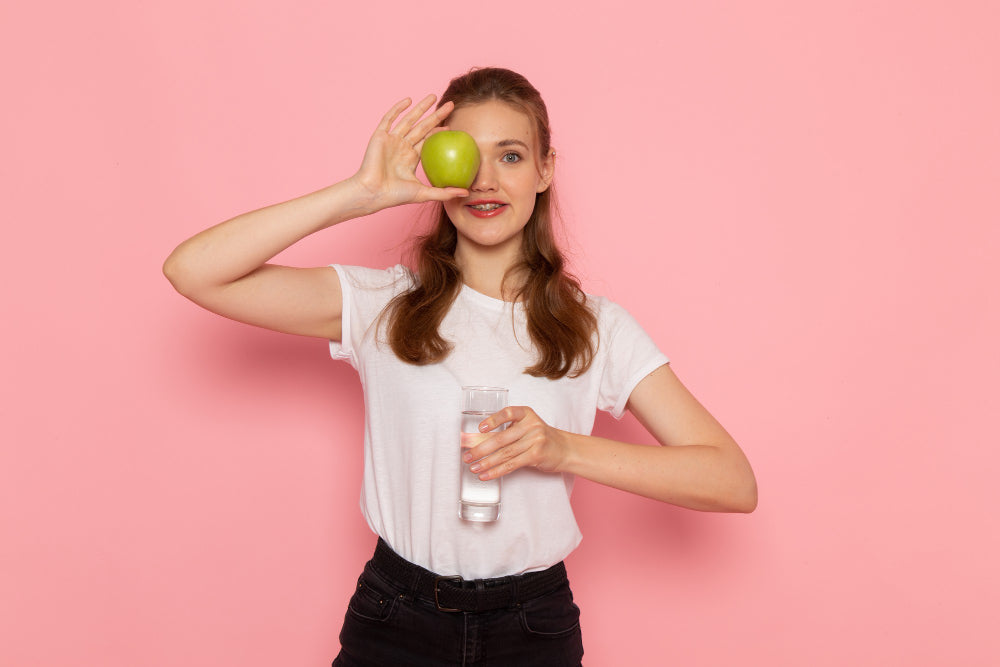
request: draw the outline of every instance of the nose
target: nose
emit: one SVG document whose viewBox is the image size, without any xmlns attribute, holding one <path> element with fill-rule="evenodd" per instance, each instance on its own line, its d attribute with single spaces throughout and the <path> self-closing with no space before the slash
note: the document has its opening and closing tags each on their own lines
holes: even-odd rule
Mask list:
<svg viewBox="0 0 1000 667">
<path fill-rule="evenodd" d="M 473 182 L 470 189 L 479 192 L 488 192 L 497 190 L 497 184 L 495 167 L 487 161 L 483 161 L 480 165 L 479 169 Z"/>
</svg>

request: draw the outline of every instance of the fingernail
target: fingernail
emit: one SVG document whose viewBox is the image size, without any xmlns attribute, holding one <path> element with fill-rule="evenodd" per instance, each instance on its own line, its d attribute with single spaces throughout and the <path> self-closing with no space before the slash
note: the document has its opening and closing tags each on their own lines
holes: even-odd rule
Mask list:
<svg viewBox="0 0 1000 667">
<path fill-rule="evenodd" d="M 469 463 L 472 461 L 472 457 L 471 452 L 465 452 L 462 457 L 464 462 Z"/>
<path fill-rule="evenodd" d="M 482 467 L 480 463 L 474 463 L 470 468 L 471 473 L 476 473 L 480 471 Z"/>
<path fill-rule="evenodd" d="M 479 425 L 479 428 L 480 432 L 487 432 L 489 429 L 489 424 L 486 422 L 484 422 Z"/>
</svg>

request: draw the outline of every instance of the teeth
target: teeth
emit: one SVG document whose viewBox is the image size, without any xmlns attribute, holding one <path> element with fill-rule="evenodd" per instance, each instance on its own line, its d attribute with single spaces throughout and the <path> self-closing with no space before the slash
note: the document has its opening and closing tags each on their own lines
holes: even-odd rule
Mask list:
<svg viewBox="0 0 1000 667">
<path fill-rule="evenodd" d="M 482 211 L 489 211 L 494 210 L 501 207 L 503 204 L 493 203 L 487 204 L 480 204 L 471 206 L 471 208 Z"/>
</svg>

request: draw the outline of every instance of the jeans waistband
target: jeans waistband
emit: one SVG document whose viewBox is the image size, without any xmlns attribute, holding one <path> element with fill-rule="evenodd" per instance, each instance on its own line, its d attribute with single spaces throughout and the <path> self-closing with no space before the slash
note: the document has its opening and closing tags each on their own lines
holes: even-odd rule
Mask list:
<svg viewBox="0 0 1000 667">
<path fill-rule="evenodd" d="M 562 562 L 542 571 L 489 579 L 465 580 L 458 576 L 439 575 L 406 560 L 394 552 L 380 537 L 370 564 L 374 569 L 414 595 L 432 601 L 440 611 L 453 612 L 479 612 L 507 608 L 547 594 L 568 581 L 565 566 Z"/>
</svg>

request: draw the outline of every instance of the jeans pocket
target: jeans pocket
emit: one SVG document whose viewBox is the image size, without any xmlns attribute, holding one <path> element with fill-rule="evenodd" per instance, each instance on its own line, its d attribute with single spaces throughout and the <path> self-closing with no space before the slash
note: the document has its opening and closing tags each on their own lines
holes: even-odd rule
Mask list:
<svg viewBox="0 0 1000 667">
<path fill-rule="evenodd" d="M 383 622 L 388 620 L 394 612 L 399 596 L 391 586 L 366 569 L 359 578 L 356 590 L 349 602 L 348 611 L 356 617 L 368 621 Z"/>
<path fill-rule="evenodd" d="M 557 638 L 564 637 L 580 631 L 580 609 L 573 601 L 572 594 L 568 582 L 555 591 L 542 597 L 522 603 L 520 610 L 520 616 L 522 627 L 527 634 L 531 636 Z"/>
</svg>

